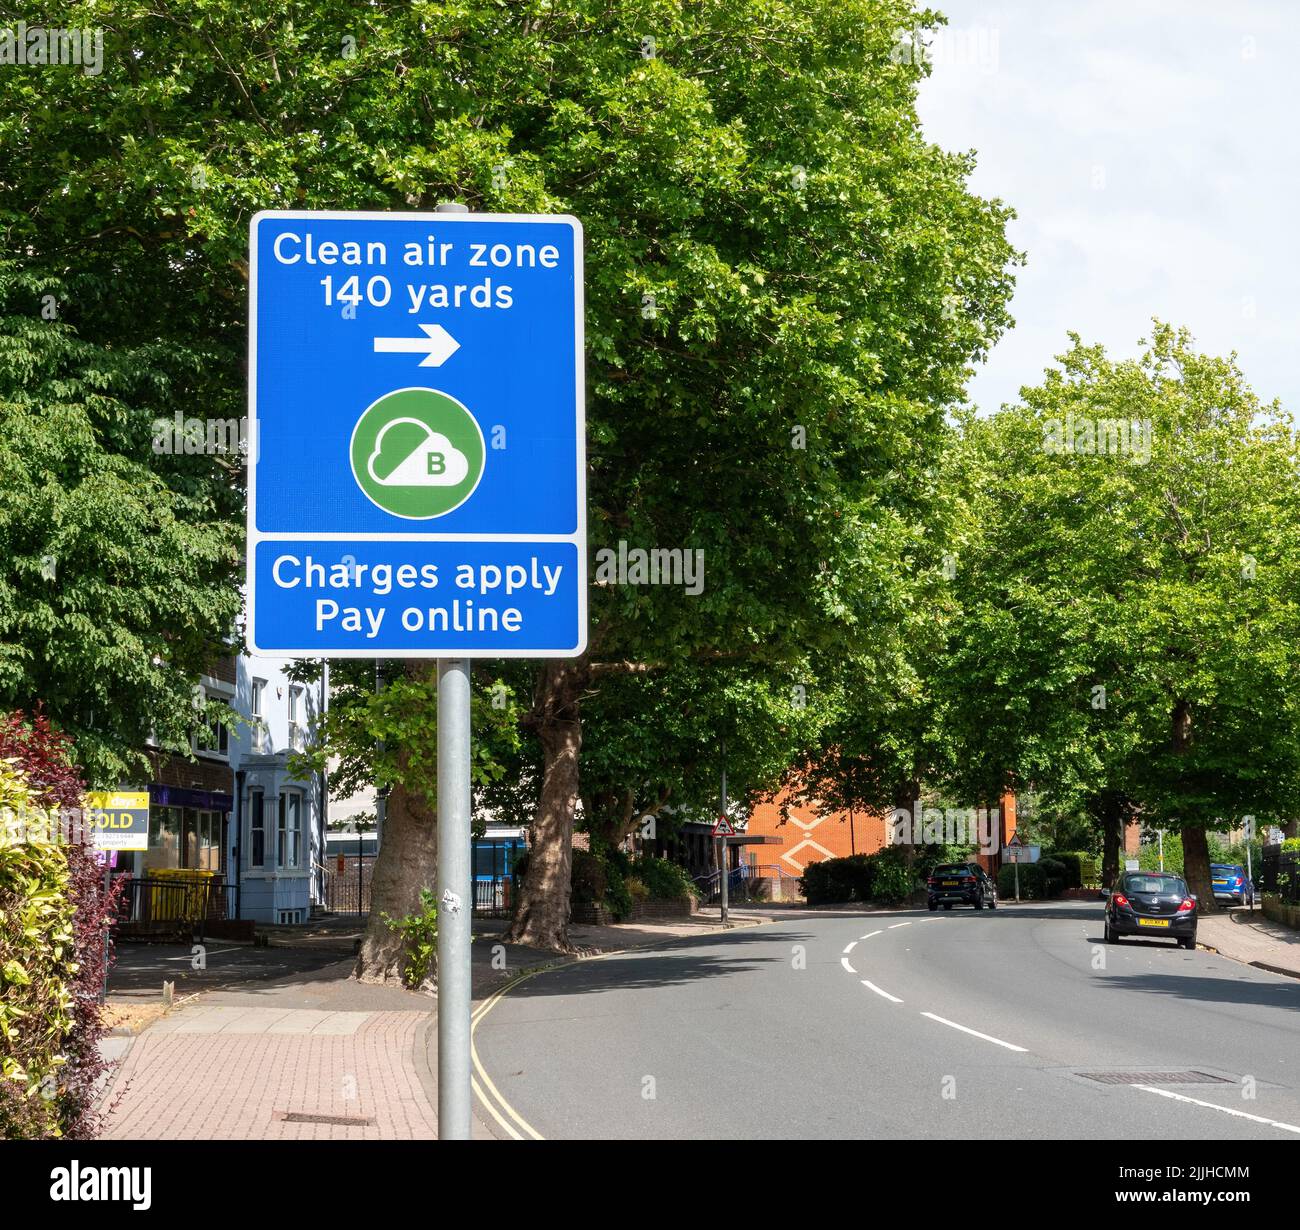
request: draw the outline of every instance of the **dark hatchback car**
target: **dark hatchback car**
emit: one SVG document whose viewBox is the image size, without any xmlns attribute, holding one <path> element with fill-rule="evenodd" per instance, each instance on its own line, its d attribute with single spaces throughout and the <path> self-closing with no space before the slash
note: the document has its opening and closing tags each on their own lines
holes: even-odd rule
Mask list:
<svg viewBox="0 0 1300 1230">
<path fill-rule="evenodd" d="M 973 905 L 978 911 L 987 904 L 990 909 L 996 909 L 997 901 L 996 887 L 983 868 L 975 864 L 940 864 L 931 871 L 927 881 L 928 908 L 933 912 L 941 903 L 945 909 L 951 909 L 954 904 Z"/>
<path fill-rule="evenodd" d="M 1123 937 L 1174 938 L 1185 949 L 1195 949 L 1198 912 L 1196 899 L 1188 893 L 1185 881 L 1177 875 L 1152 872 L 1126 872 L 1120 878 L 1115 888 L 1109 891 L 1105 914 L 1104 940 L 1108 943 L 1117 943 Z"/>
</svg>

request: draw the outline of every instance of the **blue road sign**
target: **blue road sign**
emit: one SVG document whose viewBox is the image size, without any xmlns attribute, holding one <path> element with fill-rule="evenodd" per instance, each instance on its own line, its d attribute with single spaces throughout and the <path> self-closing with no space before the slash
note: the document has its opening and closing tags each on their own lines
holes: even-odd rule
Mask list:
<svg viewBox="0 0 1300 1230">
<path fill-rule="evenodd" d="M 580 655 L 586 643 L 586 558 L 582 231 L 576 219 L 562 216 L 267 211 L 251 223 L 248 520 L 248 638 L 254 652 L 289 657 L 566 657 Z"/>
</svg>

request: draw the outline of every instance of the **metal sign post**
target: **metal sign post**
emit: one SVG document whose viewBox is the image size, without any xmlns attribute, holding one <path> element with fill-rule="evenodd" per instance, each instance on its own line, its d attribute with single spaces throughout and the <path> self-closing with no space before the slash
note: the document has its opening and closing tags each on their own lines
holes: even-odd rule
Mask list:
<svg viewBox="0 0 1300 1230">
<path fill-rule="evenodd" d="M 729 862 L 727 844 L 727 832 L 730 827 L 727 820 L 727 789 L 725 762 L 722 769 L 721 790 L 721 813 L 720 817 L 721 833 L 720 839 L 721 873 L 720 921 L 725 924 L 729 921 Z"/>
<path fill-rule="evenodd" d="M 470 1139 L 471 1102 L 471 926 L 472 908 L 471 857 L 472 853 L 470 763 L 470 662 L 465 659 L 447 658 L 438 661 L 437 793 L 438 817 L 437 897 L 438 901 L 437 959 L 438 973 L 438 1122 L 440 1139 Z"/>
</svg>

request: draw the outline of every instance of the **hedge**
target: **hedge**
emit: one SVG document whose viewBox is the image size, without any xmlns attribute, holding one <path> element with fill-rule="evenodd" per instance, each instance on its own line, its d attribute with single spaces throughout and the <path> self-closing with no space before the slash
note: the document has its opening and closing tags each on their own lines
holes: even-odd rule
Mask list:
<svg viewBox="0 0 1300 1230">
<path fill-rule="evenodd" d="M 825 860 L 809 865 L 800 880 L 805 899 L 809 905 L 858 901 L 894 904 L 906 901 L 917 884 L 917 871 L 908 864 L 906 854 L 902 847 L 891 846 L 871 855 L 855 855 Z"/>
<path fill-rule="evenodd" d="M 1082 871 L 1082 860 L 1092 858 L 1085 853 L 1074 851 L 1059 851 L 1053 850 L 1043 857 L 1062 865 L 1065 872 L 1064 888 L 1077 888 L 1082 887 L 1083 878 Z"/>
<path fill-rule="evenodd" d="M 1057 897 L 1067 887 L 1068 872 L 1066 866 L 1054 857 L 1045 857 L 1036 863 L 1004 864 L 999 870 L 997 880 L 997 891 L 1000 899 L 1014 899 L 1018 865 L 1020 898 L 1024 900 L 1042 900 Z"/>
</svg>

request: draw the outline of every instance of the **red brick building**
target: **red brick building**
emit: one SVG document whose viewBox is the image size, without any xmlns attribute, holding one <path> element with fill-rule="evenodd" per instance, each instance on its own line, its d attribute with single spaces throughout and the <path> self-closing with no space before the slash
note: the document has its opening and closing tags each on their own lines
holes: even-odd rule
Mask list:
<svg viewBox="0 0 1300 1230">
<path fill-rule="evenodd" d="M 774 868 L 786 875 L 798 877 L 809 864 L 832 858 L 875 853 L 886 845 L 886 825 L 889 813 L 882 810 L 831 810 L 812 803 L 791 803 L 789 791 L 784 791 L 773 799 L 753 808 L 745 834 L 778 839 L 779 844 L 759 846 L 740 855 L 762 875 L 765 868 Z M 1016 830 L 1016 798 L 1008 791 L 1000 802 L 996 831 L 999 850 Z M 1000 863 L 1000 854 L 980 854 L 980 862 L 995 875 Z"/>
</svg>

